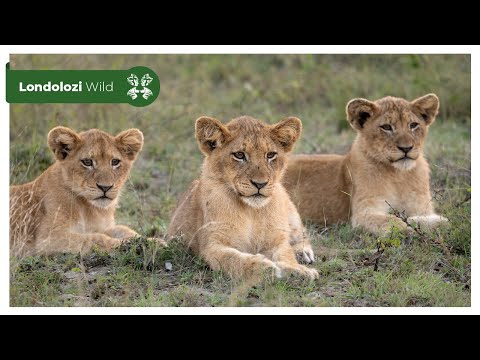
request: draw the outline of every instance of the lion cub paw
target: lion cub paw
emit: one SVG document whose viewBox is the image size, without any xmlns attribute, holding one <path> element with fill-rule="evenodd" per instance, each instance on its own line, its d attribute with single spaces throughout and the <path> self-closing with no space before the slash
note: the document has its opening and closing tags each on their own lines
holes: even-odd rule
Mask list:
<svg viewBox="0 0 480 360">
<path fill-rule="evenodd" d="M 94 239 L 92 243 L 96 245 L 100 248 L 108 251 L 114 249 L 118 247 L 122 244 L 122 241 L 102 234 L 101 234 L 94 238 Z"/>
<path fill-rule="evenodd" d="M 319 279 L 320 276 L 317 270 L 312 268 L 309 268 L 305 267 L 304 272 L 305 272 L 305 276 L 309 278 L 310 280 L 314 280 Z"/>
<path fill-rule="evenodd" d="M 261 265 L 264 270 L 273 270 L 274 272 L 275 277 L 279 279 L 282 278 L 282 272 L 281 268 L 277 266 L 274 262 L 270 260 L 263 255 L 258 254 L 255 256 L 261 256 Z"/>
<path fill-rule="evenodd" d="M 149 237 L 148 240 L 155 242 L 155 243 L 161 247 L 165 247 L 164 248 L 168 247 L 168 245 L 166 241 L 162 238 Z"/>
<path fill-rule="evenodd" d="M 439 225 L 443 223 L 448 223 L 449 221 L 448 219 L 442 216 L 435 214 L 431 214 L 433 215 L 419 216 L 413 216 L 408 218 L 409 221 L 425 226 L 432 227 Z"/>
<path fill-rule="evenodd" d="M 257 254 L 255 255 L 246 255 L 246 261 L 243 266 L 244 266 L 243 272 L 248 276 L 249 275 L 258 274 L 262 272 L 265 273 L 269 273 L 273 274 L 277 278 L 282 278 L 282 270 L 272 261 L 266 257 L 262 254 Z"/>
<path fill-rule="evenodd" d="M 313 279 L 319 279 L 320 277 L 320 276 L 319 272 L 315 269 L 308 269 L 310 274 L 310 277 Z"/>
<path fill-rule="evenodd" d="M 303 265 L 297 264 L 293 265 L 285 262 L 277 262 L 276 264 L 283 270 L 290 273 L 297 274 L 310 279 L 310 280 L 314 280 L 319 278 L 319 274 L 317 270 L 312 268 L 309 268 Z"/>
<path fill-rule="evenodd" d="M 315 261 L 315 256 L 312 248 L 310 244 L 298 243 L 292 246 L 295 252 L 298 261 L 302 263 L 311 264 Z"/>
</svg>

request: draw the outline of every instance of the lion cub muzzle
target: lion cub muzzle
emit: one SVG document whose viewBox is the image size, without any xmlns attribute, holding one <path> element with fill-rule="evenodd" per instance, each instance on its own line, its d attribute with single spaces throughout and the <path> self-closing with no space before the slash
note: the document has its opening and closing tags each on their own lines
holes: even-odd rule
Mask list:
<svg viewBox="0 0 480 360">
<path fill-rule="evenodd" d="M 260 190 L 265 187 L 268 183 L 268 179 L 267 181 L 258 181 L 250 180 L 250 181 L 259 191 L 260 194 Z"/>
<path fill-rule="evenodd" d="M 113 200 L 113 198 L 106 194 L 112 189 L 114 185 L 101 185 L 97 183 L 96 184 L 97 188 L 98 188 L 104 193 L 94 200 L 105 199 Z"/>
</svg>

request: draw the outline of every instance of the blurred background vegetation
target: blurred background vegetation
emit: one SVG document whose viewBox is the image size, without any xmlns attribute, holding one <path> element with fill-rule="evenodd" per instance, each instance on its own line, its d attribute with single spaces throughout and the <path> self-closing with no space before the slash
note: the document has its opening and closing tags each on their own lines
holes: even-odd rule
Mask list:
<svg viewBox="0 0 480 360">
<path fill-rule="evenodd" d="M 446 237 L 469 257 L 470 249 L 470 203 L 462 203 L 470 191 L 470 55 L 11 55 L 11 69 L 126 69 L 140 65 L 151 67 L 161 80 L 161 93 L 153 104 L 144 108 L 138 108 L 125 104 L 12 104 L 10 116 L 10 172 L 12 185 L 33 180 L 52 163 L 53 159 L 46 144 L 48 130 L 57 125 L 67 126 L 79 131 L 96 128 L 115 134 L 127 128 L 138 127 L 145 134 L 145 146 L 133 170 L 118 211 L 118 221 L 129 225 L 146 235 L 161 235 L 165 230 L 178 197 L 199 174 L 202 157 L 194 139 L 194 120 L 202 115 L 214 116 L 224 122 L 241 115 L 248 115 L 272 123 L 290 115 L 299 117 L 303 121 L 304 133 L 294 152 L 345 153 L 356 135 L 345 119 L 345 105 L 351 98 L 362 97 L 372 100 L 389 95 L 413 99 L 428 93 L 437 93 L 441 102 L 440 115 L 431 129 L 425 152 L 432 169 L 432 191 L 442 213 L 455 209 L 452 221 L 457 225 L 450 228 Z M 331 239 L 348 238 L 343 227 L 330 232 Z M 323 239 L 332 246 L 337 246 L 334 240 Z"/>
</svg>

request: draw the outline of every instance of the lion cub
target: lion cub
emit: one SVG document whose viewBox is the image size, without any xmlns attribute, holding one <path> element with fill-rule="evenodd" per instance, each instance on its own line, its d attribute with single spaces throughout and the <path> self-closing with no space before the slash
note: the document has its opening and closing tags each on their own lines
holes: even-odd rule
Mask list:
<svg viewBox="0 0 480 360">
<path fill-rule="evenodd" d="M 373 232 L 386 232 L 392 223 L 405 230 L 405 223 L 389 213 L 391 207 L 404 212 L 412 221 L 428 227 L 448 220 L 434 213 L 429 185 L 429 166 L 422 154 L 424 143 L 429 127 L 434 121 L 439 109 L 439 100 L 435 94 L 429 94 L 410 102 L 401 98 L 387 97 L 373 102 L 365 99 L 352 99 L 346 107 L 347 117 L 350 124 L 358 133 L 349 153 L 345 155 L 304 155 L 292 156 L 289 161 L 284 183 L 298 209 L 303 220 L 312 220 L 320 225 L 351 221 L 353 226 L 361 226 Z"/>
<path fill-rule="evenodd" d="M 280 181 L 285 169 L 286 157 L 301 134 L 301 121 L 293 117 L 288 118 L 275 125 L 268 125 L 250 117 L 245 116 L 233 120 L 224 126 L 220 121 L 209 117 L 200 117 L 196 122 L 196 136 L 199 146 L 205 157 L 200 179 L 194 181 L 174 212 L 167 234 L 167 239 L 177 236 L 181 236 L 185 244 L 197 254 L 203 257 L 213 270 L 223 269 L 232 277 L 248 276 L 265 269 L 273 269 L 277 277 L 281 277 L 282 273 L 292 271 L 313 279 L 318 277 L 318 271 L 297 263 L 295 252 L 306 262 L 313 263 L 314 256 L 310 243 L 297 212 Z"/>
<path fill-rule="evenodd" d="M 57 161 L 35 180 L 27 184 L 10 187 L 10 243 L 12 255 L 50 254 L 60 252 L 87 253 L 94 244 L 104 249 L 109 249 L 120 244 L 122 240 L 137 236 L 136 232 L 125 226 L 115 224 L 114 214 L 120 192 L 128 176 L 131 167 L 143 145 L 143 135 L 138 129 L 130 129 L 122 132 L 116 136 L 94 129 L 79 134 L 68 128 L 59 126 L 51 130 L 48 135 L 48 144 Z"/>
</svg>

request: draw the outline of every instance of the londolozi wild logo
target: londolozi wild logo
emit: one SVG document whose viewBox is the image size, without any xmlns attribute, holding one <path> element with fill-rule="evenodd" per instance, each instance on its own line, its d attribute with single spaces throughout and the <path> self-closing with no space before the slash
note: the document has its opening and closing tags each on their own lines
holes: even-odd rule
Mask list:
<svg viewBox="0 0 480 360">
<path fill-rule="evenodd" d="M 11 70 L 8 63 L 6 67 L 7 87 L 6 99 L 11 103 L 128 103 L 134 106 L 143 107 L 153 103 L 160 93 L 160 80 L 152 69 L 142 66 L 134 67 L 128 70 Z"/>
<path fill-rule="evenodd" d="M 160 88 L 159 80 L 156 74 L 151 70 L 145 67 L 136 67 L 129 69 L 130 73 L 126 80 L 129 86 L 129 90 L 125 94 L 130 98 L 129 103 L 135 106 L 145 106 L 153 102 L 158 95 Z"/>
<path fill-rule="evenodd" d="M 127 79 L 128 83 L 134 86 L 127 93 L 127 95 L 131 97 L 133 101 L 137 98 L 139 93 L 141 93 L 143 98 L 146 100 L 151 96 L 153 95 L 153 92 L 146 86 L 148 85 L 152 82 L 153 78 L 147 73 L 148 74 L 143 75 L 141 79 L 141 83 L 142 89 L 138 89 L 139 84 L 139 80 L 137 76 L 135 74 L 131 74 Z"/>
</svg>

